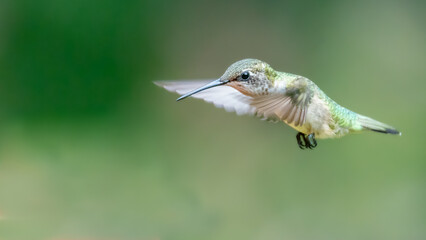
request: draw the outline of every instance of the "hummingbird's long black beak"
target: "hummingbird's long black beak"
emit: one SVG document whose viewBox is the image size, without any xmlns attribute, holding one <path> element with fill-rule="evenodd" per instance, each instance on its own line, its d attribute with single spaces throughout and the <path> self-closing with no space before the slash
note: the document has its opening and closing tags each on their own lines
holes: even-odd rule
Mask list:
<svg viewBox="0 0 426 240">
<path fill-rule="evenodd" d="M 222 85 L 227 83 L 230 81 L 226 80 L 224 81 L 220 79 L 218 79 L 216 80 L 211 82 L 206 85 L 203 86 L 199 88 L 185 94 L 178 98 L 176 101 L 179 101 L 188 97 L 192 95 L 210 88 Z"/>
</svg>

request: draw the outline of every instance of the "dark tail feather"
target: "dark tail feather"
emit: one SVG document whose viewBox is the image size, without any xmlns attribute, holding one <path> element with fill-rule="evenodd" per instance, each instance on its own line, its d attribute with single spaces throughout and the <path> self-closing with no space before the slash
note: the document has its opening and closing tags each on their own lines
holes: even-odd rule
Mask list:
<svg viewBox="0 0 426 240">
<path fill-rule="evenodd" d="M 400 133 L 398 130 L 387 128 L 385 130 L 371 129 L 366 128 L 369 130 L 376 132 L 384 133 L 389 134 L 396 134 L 401 135 L 401 131 Z"/>
<path fill-rule="evenodd" d="M 400 132 L 396 129 L 393 127 L 375 120 L 365 116 L 360 115 L 359 118 L 359 122 L 361 126 L 365 129 L 370 130 L 376 132 L 384 133 L 389 134 L 401 135 L 401 132 Z"/>
</svg>

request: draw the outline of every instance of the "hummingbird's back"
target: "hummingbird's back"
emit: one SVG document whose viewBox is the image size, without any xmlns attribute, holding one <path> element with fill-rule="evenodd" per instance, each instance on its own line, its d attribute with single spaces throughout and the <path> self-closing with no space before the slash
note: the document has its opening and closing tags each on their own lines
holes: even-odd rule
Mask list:
<svg viewBox="0 0 426 240">
<path fill-rule="evenodd" d="M 338 104 L 324 93 L 319 87 L 315 85 L 318 91 L 318 96 L 325 102 L 329 109 L 331 117 L 335 125 L 331 124 L 335 129 L 336 137 L 342 136 L 350 132 L 357 132 L 365 130 L 369 130 L 377 132 L 395 134 L 401 134 L 396 129 L 386 124 L 380 122 L 373 119 L 356 113 Z"/>
</svg>

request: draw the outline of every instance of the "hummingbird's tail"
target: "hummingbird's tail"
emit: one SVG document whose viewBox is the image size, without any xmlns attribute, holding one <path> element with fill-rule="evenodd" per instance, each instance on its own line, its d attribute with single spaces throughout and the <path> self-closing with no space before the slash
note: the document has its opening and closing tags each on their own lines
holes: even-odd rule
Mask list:
<svg viewBox="0 0 426 240">
<path fill-rule="evenodd" d="M 400 132 L 396 129 L 393 127 L 375 120 L 371 118 L 361 115 L 360 114 L 358 120 L 363 129 L 369 130 L 382 133 L 391 134 L 396 134 L 401 135 L 401 132 Z"/>
</svg>

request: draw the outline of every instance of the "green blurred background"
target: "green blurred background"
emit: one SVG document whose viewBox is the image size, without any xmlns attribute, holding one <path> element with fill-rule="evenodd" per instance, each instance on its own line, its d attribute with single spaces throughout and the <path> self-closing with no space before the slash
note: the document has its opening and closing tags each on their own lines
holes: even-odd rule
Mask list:
<svg viewBox="0 0 426 240">
<path fill-rule="evenodd" d="M 426 18 L 424 1 L 213 1 L 179 1 L 49 0 L 31 1 L 1 0 L 0 5 L 0 239 L 293 239 L 426 239 L 426 133 L 424 125 L 426 121 Z M 322 140 L 314 151 L 302 151 L 297 147 L 294 130 L 282 124 L 272 124 L 250 117 L 238 117 L 199 100 L 190 99 L 176 104 L 176 96 L 152 84 L 152 80 L 216 78 L 233 62 L 248 57 L 261 59 L 271 64 L 275 69 L 303 75 L 315 81 L 329 96 L 344 106 L 394 126 L 404 132 L 401 137 L 372 133 L 349 136 L 338 140 Z"/>
</svg>

